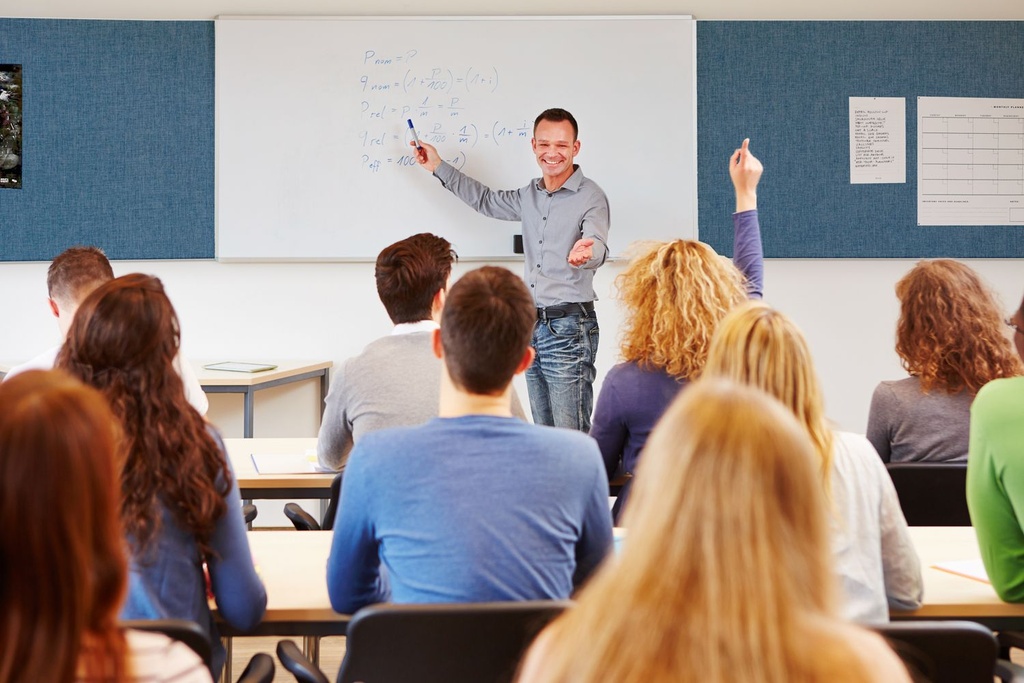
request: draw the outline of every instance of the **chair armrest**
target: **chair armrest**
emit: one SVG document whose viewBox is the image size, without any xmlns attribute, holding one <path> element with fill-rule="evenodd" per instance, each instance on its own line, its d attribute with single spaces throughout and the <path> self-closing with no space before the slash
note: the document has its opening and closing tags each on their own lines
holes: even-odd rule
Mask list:
<svg viewBox="0 0 1024 683">
<path fill-rule="evenodd" d="M 275 673 L 275 666 L 273 658 L 268 653 L 257 653 L 250 660 L 245 669 L 237 680 L 237 683 L 272 683 Z"/>
<path fill-rule="evenodd" d="M 307 512 L 303 508 L 294 502 L 288 503 L 284 506 L 284 514 L 292 523 L 295 528 L 300 531 L 317 531 L 321 530 L 320 524 Z"/>
<path fill-rule="evenodd" d="M 1004 659 L 996 659 L 994 674 L 1002 683 L 1024 683 L 1024 667 Z"/>
<path fill-rule="evenodd" d="M 277 655 L 283 667 L 293 675 L 298 683 L 329 683 L 327 677 L 305 656 L 294 642 L 290 640 L 283 640 L 278 643 L 276 650 Z"/>
</svg>

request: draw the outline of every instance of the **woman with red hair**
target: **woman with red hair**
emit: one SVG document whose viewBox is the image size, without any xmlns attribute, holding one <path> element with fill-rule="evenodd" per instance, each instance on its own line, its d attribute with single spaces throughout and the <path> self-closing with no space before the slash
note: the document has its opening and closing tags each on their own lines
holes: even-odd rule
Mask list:
<svg viewBox="0 0 1024 683">
<path fill-rule="evenodd" d="M 177 683 L 210 683 L 210 673 L 198 656 L 185 646 L 161 635 L 119 629 L 116 617 L 125 594 L 127 578 L 126 549 L 117 512 L 120 498 L 118 444 L 121 436 L 112 415 L 101 395 L 59 371 L 28 371 L 0 385 L 0 683 L 31 681 L 66 683 L 79 680 L 92 682 L 173 681 Z"/>
<path fill-rule="evenodd" d="M 80 304 L 56 364 L 103 393 L 123 429 L 126 460 L 121 477 L 121 517 L 131 547 L 133 582 L 123 618 L 177 618 L 195 621 L 208 633 L 214 649 L 212 671 L 216 677 L 224 663 L 225 655 L 208 605 L 203 565 L 208 565 L 211 588 L 222 619 L 241 631 L 253 629 L 263 617 L 267 596 L 254 568 L 241 511 L 240 495 L 220 438 L 188 402 L 174 364 L 179 345 L 178 319 L 159 279 L 132 273 L 103 284 Z"/>
<path fill-rule="evenodd" d="M 896 294 L 901 304 L 896 336 L 896 351 L 910 376 L 901 380 L 881 382 L 874 391 L 868 416 L 867 436 L 884 462 L 966 462 L 968 450 L 969 412 L 976 393 L 992 379 L 1021 375 L 1024 369 L 1005 333 L 1005 325 L 995 296 L 972 268 L 954 260 L 938 259 L 919 263 L 896 284 Z"/>
</svg>

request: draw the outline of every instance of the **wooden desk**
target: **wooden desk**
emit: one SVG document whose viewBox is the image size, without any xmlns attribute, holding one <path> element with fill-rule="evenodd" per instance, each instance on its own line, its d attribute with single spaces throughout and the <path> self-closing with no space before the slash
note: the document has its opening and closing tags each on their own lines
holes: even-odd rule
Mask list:
<svg viewBox="0 0 1024 683">
<path fill-rule="evenodd" d="M 943 562 L 976 559 L 980 557 L 974 529 L 970 527 L 910 527 L 910 534 L 921 561 L 924 584 L 924 603 L 920 609 L 909 612 L 891 611 L 891 618 L 895 620 L 922 619 L 964 619 L 981 623 L 995 630 L 1024 630 L 1024 604 L 1012 604 L 1001 601 L 990 584 L 935 569 L 933 565 Z"/>
<path fill-rule="evenodd" d="M 316 447 L 317 439 L 313 437 L 293 438 L 225 438 L 224 442 L 239 485 L 242 500 L 263 499 L 327 499 L 330 495 L 330 487 L 336 475 L 334 472 L 302 474 L 259 474 L 252 463 L 251 454 L 301 454 Z"/>
<path fill-rule="evenodd" d="M 318 378 L 320 383 L 320 409 L 322 417 L 324 404 L 329 388 L 329 373 L 333 365 L 333 361 L 269 361 L 278 366 L 276 369 L 257 373 L 247 373 L 206 370 L 203 365 L 219 362 L 215 360 L 191 360 L 191 364 L 202 388 L 207 393 L 239 393 L 244 395 L 243 437 L 253 437 L 254 396 L 256 391 L 295 382 Z"/>
<path fill-rule="evenodd" d="M 256 630 L 245 635 L 306 636 L 344 635 L 350 616 L 336 613 L 331 609 L 326 582 L 326 565 L 333 533 L 329 531 L 249 531 L 248 538 L 257 568 L 267 590 L 268 600 L 266 615 Z M 218 626 L 223 636 L 243 635 L 221 622 Z"/>
</svg>

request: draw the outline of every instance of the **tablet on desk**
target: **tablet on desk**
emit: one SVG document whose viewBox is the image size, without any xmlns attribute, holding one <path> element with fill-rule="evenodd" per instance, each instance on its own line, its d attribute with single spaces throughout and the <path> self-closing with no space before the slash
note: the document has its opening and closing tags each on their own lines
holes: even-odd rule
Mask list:
<svg viewBox="0 0 1024 683">
<path fill-rule="evenodd" d="M 273 474 L 319 474 L 333 471 L 322 469 L 319 465 L 315 450 L 310 449 L 302 454 L 291 453 L 281 454 L 261 454 L 251 453 L 250 456 L 257 473 L 262 475 Z"/>
<path fill-rule="evenodd" d="M 248 373 L 255 373 L 277 369 L 278 366 L 273 364 L 266 364 L 228 361 L 208 364 L 203 366 L 204 369 L 219 371 L 224 371 Z"/>
</svg>

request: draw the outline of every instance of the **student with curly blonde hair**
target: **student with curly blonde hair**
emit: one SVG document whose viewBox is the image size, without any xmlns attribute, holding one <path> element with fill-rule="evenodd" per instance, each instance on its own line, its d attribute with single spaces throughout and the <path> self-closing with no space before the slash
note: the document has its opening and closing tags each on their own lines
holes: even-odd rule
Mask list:
<svg viewBox="0 0 1024 683">
<path fill-rule="evenodd" d="M 863 622 L 888 622 L 889 608 L 914 609 L 920 605 L 923 591 L 920 567 L 893 484 L 871 444 L 861 435 L 834 431 L 827 424 L 819 381 L 804 336 L 790 318 L 760 302 L 748 302 L 737 307 L 723 319 L 715 333 L 704 373 L 706 377 L 724 377 L 757 387 L 782 402 L 793 414 L 809 436 L 818 460 L 821 486 L 830 496 L 832 537 L 836 568 L 842 580 L 844 599 L 843 616 Z"/>
<path fill-rule="evenodd" d="M 841 620 L 835 610 L 835 580 L 830 557 L 825 498 L 818 482 L 818 460 L 804 430 L 784 407 L 763 393 L 728 381 L 700 379 L 673 403 L 648 441 L 633 500 L 626 512 L 630 531 L 620 555 L 605 565 L 577 597 L 577 603 L 544 631 L 528 653 L 518 679 L 520 683 L 595 683 L 599 681 L 666 683 L 670 681 L 855 682 L 910 682 L 904 667 L 880 637 Z"/>
<path fill-rule="evenodd" d="M 590 432 L 601 448 L 610 479 L 619 471 L 632 475 L 649 433 L 678 392 L 701 373 L 716 324 L 732 307 L 750 297 L 760 298 L 763 278 L 762 251 L 758 220 L 756 188 L 764 167 L 748 149 L 749 139 L 731 156 L 729 168 L 736 195 L 734 222 L 734 265 L 724 260 L 706 243 L 682 239 L 657 245 L 633 260 L 617 279 L 619 294 L 627 313 L 620 351 L 623 361 L 611 369 L 603 381 Z M 616 520 L 629 494 L 628 483 L 621 493 L 613 511 Z"/>
<path fill-rule="evenodd" d="M 970 267 L 954 260 L 938 259 L 919 263 L 896 284 L 896 293 L 900 303 L 900 316 L 897 324 L 896 351 L 910 376 L 901 380 L 881 382 L 874 391 L 869 412 L 867 436 L 885 462 L 963 462 L 967 461 L 970 406 L 980 388 L 994 379 L 1021 375 L 1024 369 L 1005 333 L 1000 308 L 993 293 Z"/>
<path fill-rule="evenodd" d="M 180 618 L 197 622 L 209 635 L 214 649 L 212 672 L 216 679 L 226 657 L 208 604 L 203 565 L 207 564 L 212 590 L 221 618 L 239 630 L 251 630 L 263 617 L 267 594 L 254 568 L 241 511 L 239 490 L 219 436 L 187 401 L 173 363 L 179 347 L 179 321 L 159 279 L 144 274 L 131 274 L 106 282 L 90 294 L 80 305 L 56 364 L 100 391 L 110 404 L 123 432 L 126 460 L 121 476 L 121 517 L 132 550 L 131 569 L 133 580 L 123 618 Z"/>
<path fill-rule="evenodd" d="M 0 385 L 0 683 L 32 682 L 149 683 L 211 683 L 211 673 L 191 649 L 162 635 L 118 628 L 117 615 L 126 590 L 128 572 L 125 543 L 119 520 L 120 432 L 103 396 L 62 372 L 29 370 Z"/>
</svg>

